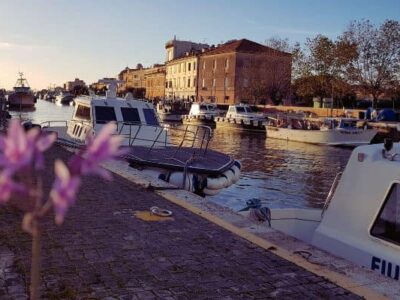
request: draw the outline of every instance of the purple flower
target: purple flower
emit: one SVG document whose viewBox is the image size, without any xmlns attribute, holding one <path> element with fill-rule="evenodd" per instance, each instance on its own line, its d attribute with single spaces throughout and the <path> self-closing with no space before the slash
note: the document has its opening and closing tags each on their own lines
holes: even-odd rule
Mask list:
<svg viewBox="0 0 400 300">
<path fill-rule="evenodd" d="M 2 136 L 0 138 L 0 149 L 3 151 L 0 154 L 0 164 L 13 172 L 17 170 L 30 164 L 32 160 L 35 146 L 34 147 L 35 141 L 40 132 L 37 128 L 33 128 L 26 133 L 22 127 L 18 120 L 11 120 L 9 128 L 6 137 Z"/>
<path fill-rule="evenodd" d="M 71 176 L 70 172 L 65 164 L 60 160 L 55 160 L 55 170 L 56 178 L 50 193 L 50 197 L 53 203 L 55 211 L 55 221 L 58 225 L 62 224 L 66 213 L 69 207 L 75 203 L 77 191 L 79 187 L 80 183 L 80 179 L 75 176 Z"/>
<path fill-rule="evenodd" d="M 42 153 L 50 147 L 54 142 L 56 138 L 56 134 L 41 134 L 39 128 L 33 128 L 26 132 L 25 131 L 18 120 L 11 120 L 9 128 L 6 136 L 0 136 L 0 149 L 2 153 L 0 153 L 0 165 L 13 172 L 30 165 L 34 159 L 37 168 L 43 167 L 43 157 Z"/>
<path fill-rule="evenodd" d="M 80 174 L 84 175 L 91 174 L 96 174 L 106 179 L 111 179 L 111 174 L 106 170 L 100 166 L 101 163 L 111 159 L 113 159 L 125 152 L 120 147 L 123 137 L 114 134 L 116 129 L 116 125 L 110 122 L 102 128 L 98 135 L 94 138 L 90 137 L 87 141 L 87 148 L 82 153 L 71 160 L 70 165 L 73 174 Z"/>
<path fill-rule="evenodd" d="M 0 173 L 0 202 L 1 204 L 7 202 L 13 192 L 23 192 L 26 190 L 24 186 L 13 181 L 12 178 L 12 174 L 6 170 Z"/>
</svg>

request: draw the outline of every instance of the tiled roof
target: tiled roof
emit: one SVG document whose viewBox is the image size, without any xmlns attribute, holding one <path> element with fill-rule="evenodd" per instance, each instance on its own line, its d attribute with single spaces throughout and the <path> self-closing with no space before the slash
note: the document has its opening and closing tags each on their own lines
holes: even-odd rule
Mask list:
<svg viewBox="0 0 400 300">
<path fill-rule="evenodd" d="M 246 39 L 240 39 L 242 40 L 237 40 L 225 43 L 213 49 L 211 49 L 203 53 L 203 55 L 212 55 L 216 54 L 233 52 L 248 53 L 267 53 L 276 54 L 284 56 L 289 56 L 292 54 L 280 51 L 274 49 L 257 43 Z"/>
</svg>

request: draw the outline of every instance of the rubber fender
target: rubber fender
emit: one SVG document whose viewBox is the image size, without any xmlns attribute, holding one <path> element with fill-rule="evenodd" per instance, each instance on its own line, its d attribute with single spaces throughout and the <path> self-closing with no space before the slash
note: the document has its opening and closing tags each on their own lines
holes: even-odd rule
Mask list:
<svg viewBox="0 0 400 300">
<path fill-rule="evenodd" d="M 206 196 L 212 196 L 217 194 L 222 190 L 220 189 L 211 189 L 205 188 L 204 187 L 203 192 Z"/>
<path fill-rule="evenodd" d="M 184 188 L 183 185 L 184 176 L 183 172 L 174 172 L 170 174 L 168 182 L 180 188 L 193 192 L 193 185 L 192 176 L 189 175 L 189 173 L 186 177 L 185 184 Z"/>
<path fill-rule="evenodd" d="M 230 168 L 234 171 L 234 177 L 232 181 L 232 184 L 236 183 L 239 180 L 241 171 L 240 170 L 236 165 L 234 165 Z"/>
<path fill-rule="evenodd" d="M 231 167 L 230 169 L 226 170 L 223 174 L 227 179 L 227 183 L 224 187 L 230 186 L 233 182 L 235 176 L 234 169 L 233 171 Z"/>
<path fill-rule="evenodd" d="M 207 183 L 206 188 L 208 189 L 215 190 L 219 190 L 225 187 L 229 184 L 228 178 L 225 176 L 219 176 L 221 177 L 213 178 L 207 178 Z"/>
</svg>

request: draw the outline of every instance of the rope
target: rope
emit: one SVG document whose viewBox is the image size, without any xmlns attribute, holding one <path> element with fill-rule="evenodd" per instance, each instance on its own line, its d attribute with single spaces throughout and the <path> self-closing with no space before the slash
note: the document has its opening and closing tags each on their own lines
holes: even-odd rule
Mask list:
<svg viewBox="0 0 400 300">
<path fill-rule="evenodd" d="M 173 214 L 172 211 L 166 209 L 162 209 L 156 206 L 154 206 L 150 208 L 150 210 L 151 214 L 163 217 L 168 217 L 172 215 Z"/>
</svg>

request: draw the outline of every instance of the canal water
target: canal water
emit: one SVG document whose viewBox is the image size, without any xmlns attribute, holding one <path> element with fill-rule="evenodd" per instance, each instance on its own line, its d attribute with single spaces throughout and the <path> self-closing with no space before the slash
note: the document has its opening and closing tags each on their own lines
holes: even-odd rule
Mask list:
<svg viewBox="0 0 400 300">
<path fill-rule="evenodd" d="M 336 174 L 343 170 L 351 153 L 350 149 L 313 145 L 265 138 L 265 134 L 249 133 L 226 129 L 216 129 L 210 147 L 215 150 L 228 154 L 241 161 L 242 165 L 242 172 L 240 180 L 235 184 L 215 196 L 208 197 L 208 199 L 219 204 L 238 210 L 244 207 L 246 200 L 253 198 L 259 198 L 266 207 L 307 207 L 318 208 L 322 207 L 331 185 Z M 34 111 L 16 112 L 10 112 L 14 116 L 19 116 L 23 119 L 29 119 L 36 123 L 52 120 L 70 120 L 74 107 L 60 106 L 39 99 Z"/>
</svg>

